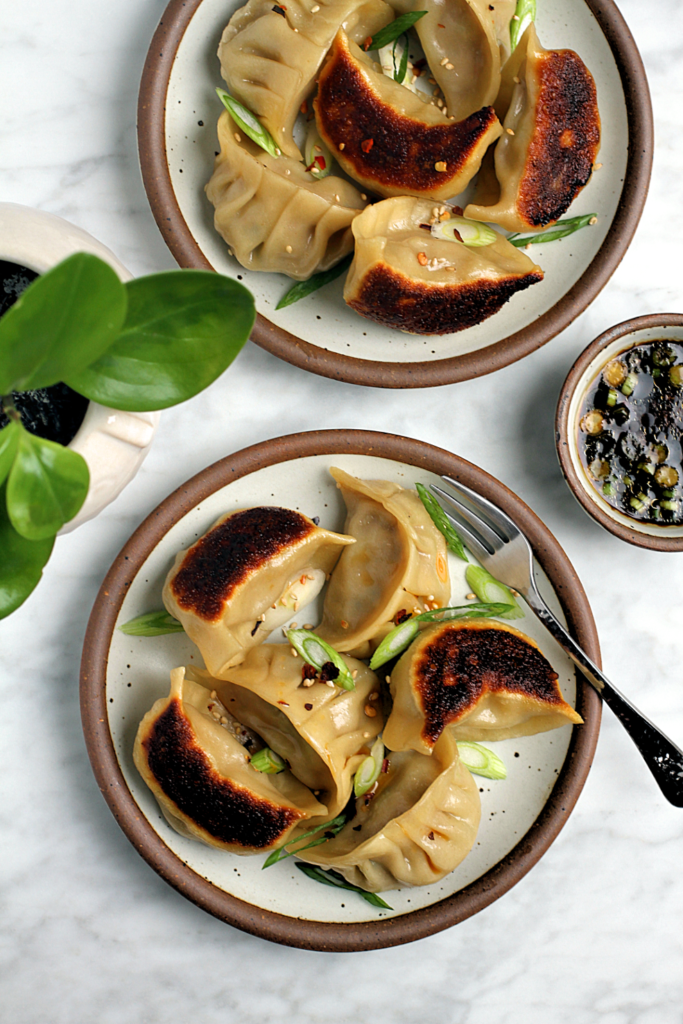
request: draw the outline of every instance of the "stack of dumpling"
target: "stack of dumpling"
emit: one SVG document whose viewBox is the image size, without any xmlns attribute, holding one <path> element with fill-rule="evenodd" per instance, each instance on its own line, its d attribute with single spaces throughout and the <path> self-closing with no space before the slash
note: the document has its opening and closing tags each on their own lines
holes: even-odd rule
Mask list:
<svg viewBox="0 0 683 1024">
<path fill-rule="evenodd" d="M 363 316 L 413 334 L 445 334 L 471 327 L 497 312 L 514 294 L 543 279 L 543 271 L 496 230 L 474 248 L 458 233 L 434 232 L 434 227 L 463 214 L 451 201 L 476 177 L 476 194 L 464 213 L 469 220 L 493 223 L 511 232 L 538 231 L 558 220 L 590 178 L 601 138 L 594 78 L 572 50 L 543 50 L 532 23 L 510 54 L 510 27 L 515 0 L 390 0 L 296 0 L 281 6 L 265 0 L 251 0 L 230 19 L 219 45 L 220 69 L 232 95 L 249 108 L 274 139 L 278 155 L 272 156 L 246 138 L 226 111 L 217 127 L 221 150 L 206 192 L 215 208 L 215 225 L 240 263 L 248 269 L 279 272 L 301 281 L 327 269 L 356 249 L 344 292 L 345 302 Z M 437 91 L 434 98 L 414 86 L 420 70 L 411 64 L 403 83 L 394 80 L 392 64 L 374 64 L 363 47 L 399 13 L 426 12 L 414 25 Z M 305 164 L 292 134 L 298 114 L 313 109 L 318 133 L 346 176 L 321 177 Z M 368 205 L 368 193 L 381 199 Z"/>
<path fill-rule="evenodd" d="M 384 480 L 358 480 L 340 469 L 331 469 L 348 509 L 344 534 L 329 532 L 298 511 L 275 507 L 248 508 L 226 514 L 189 549 L 179 552 L 164 586 L 163 601 L 201 651 L 207 669 L 177 667 L 171 674 L 171 693 L 156 702 L 140 723 L 134 750 L 135 763 L 170 824 L 182 834 L 238 855 L 267 852 L 287 842 L 296 851 L 296 836 L 345 813 L 348 821 L 335 838 L 301 853 L 302 858 L 340 871 L 349 881 L 371 891 L 437 882 L 461 862 L 474 844 L 480 817 L 479 789 L 458 756 L 457 739 L 524 735 L 581 719 L 562 699 L 556 676 L 536 646 L 511 627 L 494 621 L 440 622 L 422 632 L 391 673 L 390 693 L 365 663 L 385 635 L 407 616 L 449 605 L 451 590 L 446 543 L 415 492 Z M 327 585 L 318 636 L 340 653 L 355 684 L 349 691 L 336 684 L 334 672 L 311 670 L 287 643 L 266 642 L 273 631 L 305 608 Z M 377 746 L 382 729 L 387 748 L 375 786 L 353 801 L 354 775 Z M 286 770 L 269 775 L 251 766 L 251 757 L 266 746 L 286 762 Z M 469 666 L 475 653 L 481 666 L 476 683 L 463 676 L 463 657 Z"/>
</svg>

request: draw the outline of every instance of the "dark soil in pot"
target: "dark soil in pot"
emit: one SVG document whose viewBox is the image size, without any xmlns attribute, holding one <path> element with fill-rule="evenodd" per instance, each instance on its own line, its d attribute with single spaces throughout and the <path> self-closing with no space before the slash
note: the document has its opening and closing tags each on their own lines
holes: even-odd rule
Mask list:
<svg viewBox="0 0 683 1024">
<path fill-rule="evenodd" d="M 78 431 L 87 410 L 88 400 L 61 382 L 47 388 L 12 394 L 14 403 L 27 430 L 45 439 L 68 445 Z M 28 286 L 39 275 L 26 267 L 7 261 L 0 261 L 0 317 L 10 308 Z M 0 408 L 0 430 L 8 423 L 7 418 Z"/>
</svg>

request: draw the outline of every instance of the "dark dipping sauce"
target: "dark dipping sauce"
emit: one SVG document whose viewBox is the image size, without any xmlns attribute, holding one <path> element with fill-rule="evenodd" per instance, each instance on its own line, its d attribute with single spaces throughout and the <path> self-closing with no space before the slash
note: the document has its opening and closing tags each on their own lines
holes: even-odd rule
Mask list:
<svg viewBox="0 0 683 1024">
<path fill-rule="evenodd" d="M 683 343 L 662 339 L 634 346 L 605 365 L 589 389 L 582 405 L 579 424 L 578 449 L 588 479 L 597 492 L 613 507 L 631 518 L 663 525 L 683 524 L 683 488 L 680 481 L 683 471 Z"/>
<path fill-rule="evenodd" d="M 46 388 L 22 392 L 13 392 L 12 397 L 24 427 L 30 432 L 45 439 L 66 445 L 74 438 L 84 418 L 89 401 L 62 382 Z M 8 261 L 0 261 L 0 317 L 4 314 L 38 275 L 28 268 Z M 8 419 L 0 405 L 0 431 L 7 425 Z"/>
</svg>

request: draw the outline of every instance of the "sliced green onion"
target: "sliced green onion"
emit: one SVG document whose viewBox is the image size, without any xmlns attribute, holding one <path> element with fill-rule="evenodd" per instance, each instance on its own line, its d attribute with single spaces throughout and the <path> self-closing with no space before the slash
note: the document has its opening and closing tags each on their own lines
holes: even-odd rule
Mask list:
<svg viewBox="0 0 683 1024">
<path fill-rule="evenodd" d="M 598 216 L 594 213 L 584 215 L 557 221 L 555 225 L 546 232 L 522 237 L 517 234 L 508 236 L 508 241 L 516 247 L 524 247 L 529 244 L 535 244 L 557 240 L 572 234 L 585 227 L 596 223 Z"/>
<path fill-rule="evenodd" d="M 475 742 L 467 741 L 456 741 L 461 760 L 471 773 L 491 779 L 501 780 L 507 777 L 506 766 L 499 756 L 489 749 Z"/>
<path fill-rule="evenodd" d="M 443 535 L 450 551 L 458 557 L 465 561 L 469 561 L 461 538 L 448 519 L 438 502 L 421 483 L 416 483 L 416 490 L 425 508 L 436 526 Z"/>
<path fill-rule="evenodd" d="M 463 618 L 473 618 L 503 616 L 512 609 L 511 603 L 474 603 L 469 605 L 448 607 L 436 609 L 413 616 L 400 624 L 384 637 L 373 654 L 369 667 L 374 671 L 403 652 L 412 642 L 418 634 L 420 622 L 444 621 Z"/>
<path fill-rule="evenodd" d="M 524 617 L 524 613 L 512 594 L 510 588 L 494 578 L 487 570 L 480 566 L 470 565 L 466 571 L 466 580 L 471 589 L 482 602 L 491 602 L 504 603 L 512 607 L 506 612 L 502 613 L 500 617 L 507 619 L 516 619 Z"/>
<path fill-rule="evenodd" d="M 683 386 L 683 364 L 679 364 L 672 367 L 669 371 L 669 379 L 672 384 L 677 387 Z"/>
<path fill-rule="evenodd" d="M 628 397 L 632 394 L 637 384 L 637 375 L 631 372 L 627 376 L 622 384 L 620 389 L 623 394 Z"/>
<path fill-rule="evenodd" d="M 346 690 L 355 690 L 355 684 L 350 672 L 341 655 L 322 639 L 311 631 L 304 629 L 290 629 L 287 633 L 287 639 L 303 660 L 310 664 L 320 671 L 324 665 L 331 662 L 338 670 L 339 674 L 334 680 L 335 685 L 339 686 Z"/>
<path fill-rule="evenodd" d="M 279 157 L 281 152 L 270 133 L 264 128 L 252 112 L 223 89 L 216 88 L 216 92 L 235 122 L 245 133 L 248 137 L 273 157 Z"/>
<path fill-rule="evenodd" d="M 428 12 L 419 10 L 418 12 L 409 12 L 400 16 L 384 28 L 377 32 L 364 47 L 365 51 L 372 50 L 379 50 L 396 40 L 405 33 Z"/>
<path fill-rule="evenodd" d="M 305 155 L 306 171 L 319 180 L 329 175 L 331 171 L 333 158 L 329 150 L 321 138 L 313 121 L 310 127 L 305 141 Z"/>
<path fill-rule="evenodd" d="M 284 760 L 274 751 L 268 747 L 264 747 L 252 756 L 249 762 L 252 768 L 262 773 L 269 774 L 277 774 L 285 770 L 287 766 Z"/>
<path fill-rule="evenodd" d="M 515 13 L 510 23 L 510 30 L 511 50 L 514 51 L 526 29 L 529 25 L 535 21 L 536 13 L 536 0 L 518 0 Z"/>
<path fill-rule="evenodd" d="M 612 388 L 610 388 L 607 396 L 606 403 L 608 407 L 613 407 L 617 404 L 618 398 L 618 394 L 616 390 Z"/>
<path fill-rule="evenodd" d="M 141 615 L 127 622 L 119 627 L 120 631 L 127 635 L 149 637 L 184 631 L 180 622 L 163 610 L 159 610 Z"/>
<path fill-rule="evenodd" d="M 376 907 L 390 910 L 394 909 L 375 893 L 367 892 L 359 887 L 345 881 L 343 877 L 336 872 L 329 870 L 324 870 L 313 865 L 297 862 L 296 867 L 310 878 L 323 884 L 358 893 L 367 902 Z"/>
<path fill-rule="evenodd" d="M 371 750 L 371 754 L 362 761 L 357 770 L 354 779 L 354 796 L 359 797 L 364 795 L 372 788 L 379 777 L 383 763 L 385 750 L 383 741 L 380 735 L 375 741 Z"/>
<path fill-rule="evenodd" d="M 669 500 L 662 500 L 660 503 L 661 508 L 670 511 L 674 511 L 674 512 L 678 510 L 679 504 L 677 501 Z"/>
<path fill-rule="evenodd" d="M 431 234 L 437 238 L 449 241 L 458 241 L 470 247 L 476 247 L 487 246 L 494 243 L 499 236 L 493 229 L 484 224 L 457 216 L 452 216 L 448 219 L 431 225 Z"/>
<path fill-rule="evenodd" d="M 262 866 L 262 870 L 282 860 L 327 841 L 333 835 L 326 835 L 320 836 L 312 842 L 294 851 L 288 851 L 286 847 L 299 843 L 303 840 L 321 832 L 329 832 L 335 835 L 343 828 L 346 822 L 346 815 L 342 813 L 334 819 L 304 833 L 295 838 L 290 840 L 271 852 Z"/>
<path fill-rule="evenodd" d="M 397 626 L 384 637 L 374 652 L 369 667 L 373 671 L 399 655 L 412 643 L 419 631 L 419 624 L 413 616 Z"/>
<path fill-rule="evenodd" d="M 398 40 L 393 43 L 392 60 L 394 67 L 394 80 L 403 85 L 406 76 L 408 60 L 408 40 L 406 36 L 402 52 L 398 69 L 396 69 L 396 63 L 395 59 Z"/>
<path fill-rule="evenodd" d="M 306 297 L 336 279 L 349 268 L 353 259 L 353 253 L 351 253 L 329 270 L 317 273 L 305 281 L 299 282 L 293 286 L 285 293 L 276 306 L 277 311 Z"/>
</svg>

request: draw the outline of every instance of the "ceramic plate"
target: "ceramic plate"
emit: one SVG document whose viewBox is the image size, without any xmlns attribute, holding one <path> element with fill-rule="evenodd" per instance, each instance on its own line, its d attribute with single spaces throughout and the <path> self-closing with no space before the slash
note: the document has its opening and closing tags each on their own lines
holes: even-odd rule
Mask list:
<svg viewBox="0 0 683 1024">
<path fill-rule="evenodd" d="M 148 197 L 161 232 L 180 266 L 211 268 L 243 281 L 255 295 L 259 318 L 251 339 L 287 361 L 324 375 L 356 383 L 388 387 L 408 387 L 444 384 L 485 374 L 530 353 L 563 329 L 591 302 L 610 277 L 631 241 L 646 197 L 653 151 L 651 107 L 644 69 L 630 32 L 612 0 L 546 0 L 539 6 L 538 30 L 545 47 L 576 49 L 595 76 L 603 128 L 599 170 L 573 204 L 568 215 L 597 212 L 599 223 L 559 242 L 534 246 L 532 255 L 545 271 L 544 281 L 513 297 L 497 315 L 474 327 L 448 336 L 413 336 L 366 321 L 345 306 L 342 297 L 344 276 L 306 299 L 276 312 L 275 305 L 293 282 L 281 275 L 245 271 L 228 253 L 228 247 L 213 229 L 213 210 L 204 193 L 217 149 L 216 123 L 222 107 L 214 91 L 222 82 L 216 51 L 223 28 L 242 0 L 171 0 L 150 47 L 141 86 L 138 117 L 141 164 Z"/>
<path fill-rule="evenodd" d="M 281 504 L 320 518 L 321 526 L 341 531 L 345 516 L 343 500 L 327 469 L 335 464 L 360 477 L 389 479 L 410 487 L 417 479 L 428 485 L 447 472 L 502 506 L 529 535 L 537 557 L 539 585 L 550 606 L 563 619 L 591 657 L 599 663 L 599 650 L 591 613 L 579 581 L 559 545 L 523 502 L 487 474 L 453 455 L 417 441 L 364 431 L 326 431 L 307 433 L 269 441 L 226 458 L 193 478 L 158 507 L 126 544 L 103 583 L 89 623 L 82 664 L 81 705 L 88 752 L 101 789 L 121 827 L 148 862 L 181 893 L 221 919 L 266 938 L 301 947 L 336 951 L 375 948 L 410 941 L 459 922 L 496 899 L 529 870 L 560 831 L 585 781 L 597 739 L 601 706 L 595 693 L 582 682 L 578 688 L 572 663 L 532 616 L 515 624 L 536 639 L 558 673 L 565 698 L 577 706 L 585 725 L 495 744 L 510 773 L 503 783 L 480 779 L 482 823 L 475 847 L 463 863 L 438 885 L 388 893 L 391 911 L 377 910 L 353 893 L 326 888 L 303 876 L 289 860 L 262 871 L 263 856 L 239 857 L 184 839 L 169 827 L 133 764 L 132 751 L 138 723 L 156 699 L 168 693 L 170 670 L 178 665 L 202 662 L 197 650 L 183 633 L 155 638 L 130 638 L 114 627 L 161 605 L 161 586 L 177 551 L 192 544 L 223 512 L 257 504 Z M 452 557 L 453 603 L 465 603 L 464 563 Z"/>
</svg>

